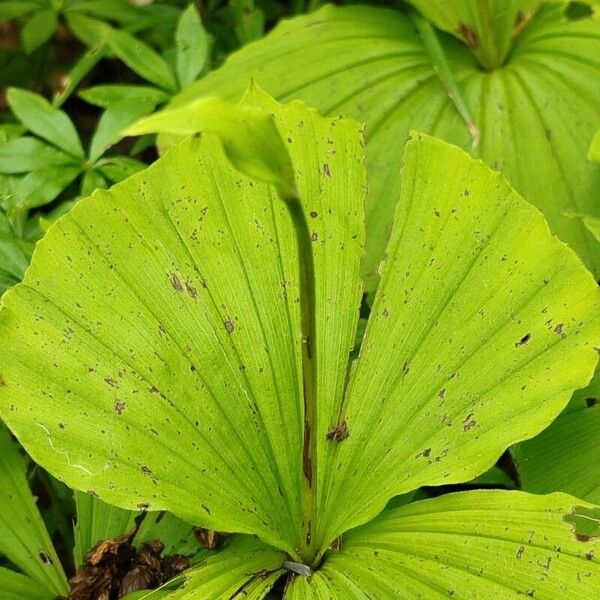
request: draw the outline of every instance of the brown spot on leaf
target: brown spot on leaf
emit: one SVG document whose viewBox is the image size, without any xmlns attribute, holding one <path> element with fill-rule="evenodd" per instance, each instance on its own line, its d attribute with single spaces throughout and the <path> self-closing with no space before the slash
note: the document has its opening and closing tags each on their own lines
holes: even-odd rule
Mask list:
<svg viewBox="0 0 600 600">
<path fill-rule="evenodd" d="M 474 417 L 473 413 L 469 413 L 465 418 L 463 422 L 463 431 L 466 432 L 472 429 L 476 426 L 477 426 L 477 422 L 474 418 Z"/>
<path fill-rule="evenodd" d="M 464 23 L 460 25 L 458 30 L 460 34 L 464 39 L 470 49 L 477 49 L 479 46 L 479 40 L 475 30 Z"/>
<path fill-rule="evenodd" d="M 344 419 L 342 422 L 328 432 L 326 436 L 328 440 L 332 440 L 337 442 L 341 442 L 349 437 L 349 431 L 347 423 Z"/>
<path fill-rule="evenodd" d="M 516 558 L 517 560 L 521 560 L 522 557 L 525 549 L 525 546 L 521 545 L 518 549 L 517 553 L 516 554 Z"/>
<path fill-rule="evenodd" d="M 445 397 L 446 393 L 446 389 L 444 388 L 442 388 L 438 393 L 438 397 L 443 398 Z"/>
<path fill-rule="evenodd" d="M 184 288 L 181 281 L 177 275 L 176 273 L 172 273 L 170 278 L 171 284 L 174 289 L 179 292 L 183 292 Z"/>
<path fill-rule="evenodd" d="M 415 458 L 417 459 L 421 457 L 427 458 L 428 457 L 431 455 L 431 448 L 426 448 L 426 449 L 416 455 Z"/>
<path fill-rule="evenodd" d="M 0 387 L 4 387 L 6 386 L 6 382 L 1 373 L 0 375 Z"/>
<path fill-rule="evenodd" d="M 196 299 L 197 295 L 197 289 L 193 286 L 190 284 L 186 282 L 185 287 L 188 294 L 192 299 Z"/>
<path fill-rule="evenodd" d="M 410 369 L 410 365 L 409 361 L 405 361 L 403 365 L 403 374 L 406 376 L 408 373 Z"/>
<path fill-rule="evenodd" d="M 554 331 L 556 334 L 564 338 L 566 336 L 563 332 L 564 324 L 562 323 L 560 323 L 555 326 Z"/>
<path fill-rule="evenodd" d="M 595 555 L 593 550 L 591 550 L 585 554 L 585 558 L 590 561 L 594 559 Z"/>
<path fill-rule="evenodd" d="M 318 212 L 314 211 L 312 211 L 309 213 L 311 218 L 315 218 L 318 217 Z"/>
<path fill-rule="evenodd" d="M 121 400 L 117 400 L 115 403 L 114 408 L 118 415 L 122 415 L 126 407 L 125 401 Z"/>
<path fill-rule="evenodd" d="M 232 334 L 235 328 L 235 327 L 234 323 L 232 319 L 227 319 L 224 323 L 225 328 L 228 334 Z"/>
<path fill-rule="evenodd" d="M 323 172 L 326 177 L 331 177 L 331 174 L 329 165 L 326 162 L 323 166 Z"/>
<path fill-rule="evenodd" d="M 342 540 L 341 536 L 338 536 L 338 537 L 334 539 L 330 546 L 330 549 L 334 551 L 340 551 L 342 548 Z"/>
</svg>

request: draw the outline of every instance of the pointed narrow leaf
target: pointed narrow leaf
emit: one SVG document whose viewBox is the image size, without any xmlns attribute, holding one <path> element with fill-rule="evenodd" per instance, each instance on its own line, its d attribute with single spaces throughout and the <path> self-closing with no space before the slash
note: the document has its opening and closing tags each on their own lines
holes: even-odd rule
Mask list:
<svg viewBox="0 0 600 600">
<path fill-rule="evenodd" d="M 9 214 L 14 214 L 47 204 L 53 200 L 72 182 L 77 178 L 81 171 L 80 167 L 66 165 L 37 169 L 29 173 L 14 186 L 14 195 L 4 203 Z"/>
<path fill-rule="evenodd" d="M 51 593 L 64 594 L 67 588 L 66 579 L 58 558 L 27 482 L 25 461 L 21 456 L 7 429 L 0 423 L 0 552 L 38 584 Z M 5 384 L 4 379 L 0 377 L 0 387 Z"/>
<path fill-rule="evenodd" d="M 599 357 L 595 347 L 600 339 L 600 290 L 571 250 L 551 235 L 540 213 L 521 199 L 500 175 L 460 150 L 428 136 L 414 133 L 406 148 L 402 191 L 380 284 L 357 362 L 353 366 L 341 416 L 350 436 L 333 450 L 328 471 L 337 473 L 329 482 L 323 519 L 327 524 L 326 541 L 377 514 L 392 496 L 424 486 L 466 482 L 493 465 L 506 447 L 519 440 L 530 438 L 548 425 L 565 406 L 574 390 L 587 384 Z"/>
<path fill-rule="evenodd" d="M 187 85 L 196 79 L 203 69 L 207 61 L 209 46 L 208 37 L 202 25 L 201 19 L 194 4 L 190 4 L 186 10 L 182 12 L 175 35 L 176 53 L 176 67 L 178 79 L 181 86 Z"/>
<path fill-rule="evenodd" d="M 173 92 L 177 88 L 174 76 L 169 66 L 161 56 L 151 47 L 137 38 L 123 30 L 114 29 L 105 25 L 103 29 L 104 39 L 114 54 L 141 77 L 165 90 Z"/>
<path fill-rule="evenodd" d="M 23 173 L 43 168 L 64 165 L 76 165 L 75 159 L 71 156 L 47 144 L 36 138 L 27 136 L 23 136 L 0 145 L 0 173 L 12 174 Z"/>
<path fill-rule="evenodd" d="M 169 96 L 164 91 L 150 86 L 136 85 L 106 84 L 108 85 L 100 85 L 82 90 L 78 95 L 87 102 L 106 109 L 115 104 L 124 101 L 152 102 L 155 106 L 168 100 Z"/>
<path fill-rule="evenodd" d="M 108 108 L 104 112 L 98 121 L 95 131 L 90 144 L 89 157 L 90 161 L 94 162 L 108 150 L 113 145 L 119 141 L 122 137 L 122 130 L 128 125 L 145 115 L 151 112 L 155 107 L 155 103 L 151 100 L 137 100 L 125 100 L 114 103 Z"/>
<path fill-rule="evenodd" d="M 84 154 L 77 132 L 70 118 L 62 111 L 51 106 L 43 97 L 28 91 L 15 88 L 10 88 L 7 93 L 7 99 L 11 109 L 17 118 L 32 132 L 59 148 L 76 157 L 83 158 Z"/>
<path fill-rule="evenodd" d="M 27 20 L 21 30 L 21 37 L 24 49 L 26 53 L 31 53 L 49 40 L 55 32 L 58 22 L 57 14 L 53 8 L 45 10 L 41 10 L 37 12 Z"/>
<path fill-rule="evenodd" d="M 580 541 L 572 521 L 577 514 L 596 510 L 570 496 L 559 494 L 539 497 L 512 491 L 474 491 L 447 495 L 386 511 L 372 522 L 343 536 L 341 552 L 331 552 L 311 579 L 298 578 L 293 581 L 285 600 L 304 600 L 326 598 L 341 600 L 371 598 L 412 600 L 458 598 L 487 600 L 491 598 L 537 598 L 541 600 L 588 600 L 600 595 L 600 542 L 598 538 Z"/>
</svg>

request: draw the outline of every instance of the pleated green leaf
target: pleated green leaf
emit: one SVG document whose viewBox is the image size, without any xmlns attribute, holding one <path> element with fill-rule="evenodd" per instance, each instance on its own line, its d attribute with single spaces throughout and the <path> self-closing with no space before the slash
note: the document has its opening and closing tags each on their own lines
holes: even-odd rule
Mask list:
<svg viewBox="0 0 600 600">
<path fill-rule="evenodd" d="M 566 405 L 573 390 L 588 383 L 598 358 L 595 348 L 600 338 L 599 289 L 567 245 L 552 237 L 540 213 L 521 199 L 501 176 L 460 150 L 429 137 L 414 134 L 405 151 L 404 182 L 382 276 L 358 359 L 354 364 L 339 421 L 350 434 L 330 455 L 326 472 L 335 473 L 323 493 L 323 539 L 330 541 L 343 529 L 360 524 L 379 512 L 391 497 L 423 486 L 465 482 L 491 467 L 506 447 L 518 440 L 528 439 L 547 426 Z"/>
<path fill-rule="evenodd" d="M 437 27 L 456 36 L 466 44 L 485 68 L 492 69 L 503 64 L 511 48 L 512 41 L 528 24 L 542 0 L 409 0 L 421 13 Z"/>
<path fill-rule="evenodd" d="M 187 140 L 144 172 L 80 202 L 51 228 L 38 247 L 23 283 L 6 294 L 0 317 L 1 363 L 0 413 L 33 457 L 76 489 L 93 491 L 102 499 L 129 509 L 169 510 L 184 520 L 211 529 L 255 534 L 296 561 L 315 566 L 340 534 L 375 517 L 392 497 L 421 487 L 468 481 L 489 468 L 509 445 L 538 434 L 564 408 L 574 390 L 587 385 L 599 357 L 595 348 L 600 337 L 600 291 L 573 251 L 551 235 L 542 215 L 518 196 L 501 176 L 457 148 L 421 134 L 413 134 L 406 148 L 402 191 L 385 263 L 358 359 L 348 365 L 355 343 L 361 293 L 360 264 L 363 253 L 364 151 L 359 124 L 345 119 L 324 119 L 298 102 L 282 108 L 255 89 L 236 112 L 249 105 L 269 115 L 294 169 L 296 197 L 279 198 L 273 187 L 236 171 L 225 155 L 223 140 L 208 133 Z M 258 138 L 255 161 L 264 163 L 264 146 Z"/>
<path fill-rule="evenodd" d="M 67 588 L 66 578 L 28 484 L 25 462 L 6 428 L 0 423 L 0 555 L 4 556 L 31 579 L 31 598 L 43 597 L 48 598 L 65 593 Z M 13 577 L 2 569 L 0 573 L 0 598 L 4 599 L 1 593 L 12 585 L 15 590 L 23 589 L 26 578 Z M 0 377 L 0 387 L 5 383 Z"/>
<path fill-rule="evenodd" d="M 341 552 L 330 552 L 321 568 L 309 579 L 297 577 L 289 587 L 285 600 L 308 600 L 326 598 L 345 600 L 365 598 L 415 600 L 456 598 L 474 600 L 533 598 L 541 600 L 588 600 L 600 595 L 600 539 L 579 540 L 572 520 L 573 512 L 589 510 L 576 498 L 562 494 L 537 497 L 521 492 L 497 491 L 476 491 L 447 495 L 386 511 L 372 522 L 343 536 Z"/>
<path fill-rule="evenodd" d="M 38 248 L 24 284 L 6 298 L 2 316 L 2 370 L 6 384 L 0 391 L 1 413 L 31 453 L 74 488 L 95 491 L 103 499 L 127 508 L 167 509 L 190 522 L 214 529 L 256 533 L 296 557 L 304 539 L 301 495 L 307 475 L 302 440 L 309 436 L 317 446 L 329 445 L 325 435 L 341 404 L 348 355 L 353 346 L 360 299 L 359 263 L 363 250 L 363 206 L 366 188 L 360 129 L 355 122 L 323 119 L 299 103 L 276 111 L 276 124 L 288 146 L 313 241 L 319 337 L 315 346 L 320 366 L 318 385 L 319 419 L 312 434 L 303 414 L 298 273 L 295 237 L 287 209 L 271 187 L 248 178 L 232 168 L 216 138 L 206 135 L 186 142 L 150 168 L 112 189 L 80 202 L 48 232 Z"/>
<path fill-rule="evenodd" d="M 302 99 L 327 114 L 349 116 L 366 123 L 370 193 L 367 214 L 368 244 L 364 271 L 370 288 L 374 288 L 375 273 L 389 235 L 400 178 L 401 151 L 410 128 L 420 129 L 463 147 L 506 175 L 517 191 L 543 211 L 553 231 L 574 248 L 600 279 L 600 256 L 594 239 L 582 222 L 567 217 L 565 211 L 600 217 L 597 189 L 600 184 L 600 168 L 585 159 L 592 137 L 600 126 L 600 14 L 570 22 L 565 15 L 567 2 L 545 2 L 513 39 L 505 64 L 489 71 L 482 68 L 472 50 L 456 39 L 441 34 L 440 42 L 457 85 L 481 136 L 475 149 L 469 128 L 446 91 L 432 58 L 408 14 L 375 7 L 325 7 L 315 13 L 282 22 L 271 34 L 233 54 L 222 67 L 185 89 L 173 101 L 172 107 L 181 107 L 207 94 L 237 100 L 252 78 L 278 100 Z M 507 5 L 513 13 L 517 2 L 421 2 L 418 6 L 457 12 L 472 4 Z M 507 12 L 498 10 L 494 17 L 508 25 Z M 533 2 L 517 3 L 527 10 Z"/>
</svg>

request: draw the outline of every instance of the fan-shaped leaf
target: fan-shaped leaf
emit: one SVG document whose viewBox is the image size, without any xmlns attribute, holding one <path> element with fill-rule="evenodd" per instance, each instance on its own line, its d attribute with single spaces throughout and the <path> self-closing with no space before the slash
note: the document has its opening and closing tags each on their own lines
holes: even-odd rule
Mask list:
<svg viewBox="0 0 600 600">
<path fill-rule="evenodd" d="M 433 68 L 432 59 L 407 14 L 374 7 L 325 7 L 316 13 L 284 22 L 264 39 L 235 52 L 223 67 L 188 87 L 172 103 L 178 108 L 205 95 L 218 95 L 234 100 L 240 97 L 251 77 L 278 100 L 303 99 L 327 114 L 347 114 L 366 124 L 371 193 L 367 213 L 368 241 L 364 272 L 370 275 L 369 287 L 374 287 L 373 275 L 382 256 L 390 230 L 397 193 L 403 144 L 410 128 L 421 129 L 471 150 L 471 134 Z M 469 48 L 445 35 L 441 40 L 447 60 L 482 139 L 472 153 L 503 172 L 518 191 L 543 211 L 555 233 L 571 245 L 600 278 L 600 257 L 595 241 L 582 222 L 564 216 L 567 211 L 600 217 L 597 189 L 600 184 L 600 170 L 585 159 L 592 136 L 600 125 L 600 15 L 574 21 L 565 19 L 565 2 L 545 3 L 515 39 L 507 61 L 492 71 L 483 71 Z M 435 2 L 436 7 L 458 7 L 475 2 Z M 532 2 L 518 3 L 529 8 Z"/>
<path fill-rule="evenodd" d="M 2 413 L 34 456 L 76 488 L 95 491 L 103 498 L 126 507 L 167 508 L 188 520 L 212 529 L 252 531 L 296 556 L 304 538 L 301 497 L 308 464 L 301 441 L 307 437 L 322 445 L 341 402 L 348 355 L 353 345 L 360 298 L 359 265 L 363 247 L 362 209 L 366 187 L 359 127 L 354 122 L 323 119 L 298 103 L 277 111 L 276 121 L 290 152 L 313 239 L 319 336 L 317 340 L 319 419 L 313 431 L 303 417 L 298 271 L 294 232 L 285 205 L 267 186 L 244 177 L 229 165 L 217 140 L 208 134 L 185 143 L 145 172 L 112 189 L 80 202 L 47 233 L 26 276 L 27 282 L 8 297 L 3 313 L 3 364 Z M 10 335 L 26 335 L 30 341 L 21 345 Z"/>
</svg>

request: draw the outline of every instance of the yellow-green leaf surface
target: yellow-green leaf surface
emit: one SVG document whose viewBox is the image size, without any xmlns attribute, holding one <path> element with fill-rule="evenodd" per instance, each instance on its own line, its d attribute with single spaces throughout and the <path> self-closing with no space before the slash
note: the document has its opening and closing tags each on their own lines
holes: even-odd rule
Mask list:
<svg viewBox="0 0 600 600">
<path fill-rule="evenodd" d="M 545 493 L 553 491 L 564 491 L 588 501 L 600 504 L 600 445 L 598 441 L 600 434 L 600 371 L 598 371 L 588 387 L 577 392 L 563 413 L 543 432 L 531 440 L 518 445 L 510 451 L 514 457 L 523 489 L 537 493 Z"/>
<path fill-rule="evenodd" d="M 568 406 L 552 424 L 538 436 L 513 448 L 511 452 L 516 462 L 521 484 L 524 490 L 539 493 L 545 493 L 553 491 L 564 491 L 591 502 L 600 503 L 600 446 L 598 442 L 600 431 L 600 372 L 598 369 L 589 386 L 575 394 Z M 600 220 L 586 215 L 572 216 L 581 220 L 598 241 L 600 241 Z M 594 146 L 600 138 L 597 134 L 588 156 L 590 160 L 594 159 Z"/>
<path fill-rule="evenodd" d="M 448 495 L 387 510 L 374 521 L 343 536 L 341 552 L 330 552 L 319 571 L 310 579 L 296 578 L 290 587 L 285 599 L 300 600 L 333 598 L 340 600 L 371 598 L 385 600 L 431 600 L 451 598 L 475 600 L 534 598 L 541 600 L 588 600 L 600 596 L 600 541 L 597 537 L 582 541 L 573 519 L 575 513 L 592 510 L 573 497 L 561 494 L 537 497 L 520 492 L 500 491 L 475 491 Z"/>
<path fill-rule="evenodd" d="M 348 355 L 353 346 L 360 299 L 359 263 L 363 251 L 365 178 L 360 130 L 355 122 L 323 119 L 301 104 L 278 110 L 276 121 L 290 153 L 313 242 L 319 336 L 315 347 L 319 363 L 318 398 L 320 417 L 313 431 L 304 421 L 297 256 L 294 232 L 285 205 L 270 187 L 239 174 L 226 159 L 219 141 L 210 135 L 188 141 L 146 171 L 124 183 L 81 202 L 47 233 L 29 270 L 26 283 L 6 298 L 2 320 L 2 373 L 6 384 L 0 391 L 0 412 L 32 454 L 75 488 L 94 491 L 103 499 L 127 508 L 168 509 L 190 522 L 214 529 L 252 532 L 295 555 L 304 536 L 300 492 L 308 461 L 303 456 L 303 441 L 308 436 L 320 447 L 330 445 L 325 436 L 341 405 Z M 325 479 L 325 472 L 315 459 L 310 471 Z"/>
<path fill-rule="evenodd" d="M 407 145 L 403 174 L 404 184 L 380 282 L 358 360 L 354 364 L 339 421 L 345 423 L 350 435 L 331 455 L 328 471 L 334 473 L 323 500 L 328 540 L 349 525 L 358 525 L 380 511 L 390 497 L 421 487 L 467 481 L 492 466 L 505 447 L 518 440 L 530 438 L 547 426 L 567 403 L 573 390 L 588 382 L 598 358 L 595 348 L 600 338 L 599 290 L 571 250 L 551 235 L 540 213 L 521 199 L 501 176 L 461 151 L 432 138 L 416 135 Z"/>
<path fill-rule="evenodd" d="M 545 2 L 513 39 L 505 64 L 487 72 L 465 44 L 447 35 L 440 36 L 445 55 L 466 105 L 480 132 L 479 146 L 472 148 L 472 136 L 433 67 L 433 62 L 409 15 L 376 7 L 326 7 L 310 15 L 285 21 L 263 40 L 250 44 L 231 56 L 224 66 L 181 92 L 171 105 L 180 107 L 203 96 L 216 94 L 234 100 L 240 97 L 251 78 L 276 98 L 287 101 L 298 97 L 330 115 L 346 114 L 366 123 L 370 194 L 367 210 L 368 238 L 365 270 L 371 286 L 389 234 L 398 186 L 403 143 L 410 128 L 420 129 L 464 147 L 506 175 L 517 191 L 543 211 L 553 231 L 578 252 L 590 269 L 600 278 L 600 256 L 595 241 L 582 222 L 565 216 L 567 211 L 600 217 L 597 193 L 600 183 L 600 168 L 585 159 L 592 137 L 600 125 L 600 15 L 570 21 L 565 17 L 566 2 Z M 443 2 L 459 8 L 473 2 Z"/>
<path fill-rule="evenodd" d="M 0 555 L 4 556 L 31 579 L 32 597 L 43 596 L 44 590 L 46 598 L 65 593 L 67 586 L 66 578 L 28 484 L 25 462 L 6 428 L 0 422 Z M 2 595 L 4 578 L 15 582 L 15 589 L 19 589 L 19 582 L 24 583 L 25 578 L 12 577 L 1 569 L 0 574 L 0 598 L 5 599 Z M 0 386 L 5 381 L 0 378 Z"/>
<path fill-rule="evenodd" d="M 180 109 L 167 110 L 142 119 L 125 130 L 126 135 L 142 135 L 148 133 L 162 132 L 180 134 L 185 136 L 197 133 L 211 133 L 218 136 L 228 157 L 239 170 L 250 176 L 274 185 L 286 196 L 293 193 L 294 183 L 293 170 L 287 150 L 272 116 L 259 107 L 248 105 L 236 106 L 217 97 L 211 97 L 198 100 Z"/>
<path fill-rule="evenodd" d="M 572 392 L 588 383 L 598 357 L 593 347 L 600 337 L 599 290 L 590 275 L 569 247 L 552 237 L 540 213 L 516 194 L 502 177 L 455 146 L 415 133 L 405 154 L 404 183 L 386 261 L 358 359 L 348 368 L 359 318 L 360 262 L 363 253 L 364 151 L 359 126 L 351 120 L 322 118 L 298 102 L 283 108 L 256 92 L 247 101 L 271 114 L 293 165 L 308 246 L 298 243 L 286 203 L 272 188 L 233 169 L 219 140 L 208 133 L 184 142 L 147 170 L 121 184 L 83 200 L 53 226 L 39 245 L 23 282 L 5 295 L 0 316 L 1 364 L 0 413 L 32 455 L 69 484 L 127 508 L 167 509 L 189 522 L 216 530 L 254 533 L 292 558 L 314 567 L 340 533 L 371 520 L 395 496 L 422 486 L 468 481 L 491 466 L 508 445 L 537 434 L 563 409 Z M 314 337 L 305 337 L 306 289 L 314 290 Z M 298 268 L 297 247 L 314 270 L 314 287 L 297 289 L 307 267 Z"/>
</svg>

